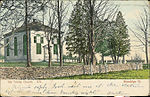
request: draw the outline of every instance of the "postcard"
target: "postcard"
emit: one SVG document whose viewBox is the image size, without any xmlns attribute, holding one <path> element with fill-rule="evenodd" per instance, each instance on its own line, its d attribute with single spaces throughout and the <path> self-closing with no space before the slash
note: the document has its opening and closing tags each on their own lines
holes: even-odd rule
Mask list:
<svg viewBox="0 0 150 97">
<path fill-rule="evenodd" d="M 150 73 L 149 69 L 150 65 L 150 0 L 1 0 L 0 3 L 0 96 L 74 96 L 146 96 L 150 95 L 149 79 Z"/>
</svg>

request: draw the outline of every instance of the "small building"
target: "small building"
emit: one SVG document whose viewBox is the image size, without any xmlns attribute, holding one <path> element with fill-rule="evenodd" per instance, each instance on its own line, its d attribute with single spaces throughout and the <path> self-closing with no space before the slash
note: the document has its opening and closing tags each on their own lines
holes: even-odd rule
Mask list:
<svg viewBox="0 0 150 97">
<path fill-rule="evenodd" d="M 49 32 L 50 34 L 51 28 L 48 26 L 44 25 L 41 23 L 34 20 L 33 22 L 28 24 L 29 32 L 29 40 L 31 56 L 31 62 L 37 62 L 48 61 L 48 43 L 45 32 Z M 18 28 L 14 31 L 6 34 L 3 36 L 5 37 L 4 44 L 7 46 L 4 49 L 4 51 L 5 61 L 18 62 L 22 61 L 20 62 L 26 61 L 27 57 L 27 55 L 26 34 L 25 25 L 22 25 L 22 26 Z M 58 31 L 55 29 L 53 29 L 52 38 L 51 36 L 52 41 L 50 41 L 51 52 L 52 60 L 53 61 L 57 61 L 59 57 L 58 44 Z"/>
</svg>

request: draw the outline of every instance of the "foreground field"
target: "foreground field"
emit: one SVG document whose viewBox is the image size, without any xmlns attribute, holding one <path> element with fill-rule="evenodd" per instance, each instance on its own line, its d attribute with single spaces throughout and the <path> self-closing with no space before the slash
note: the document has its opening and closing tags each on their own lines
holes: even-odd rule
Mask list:
<svg viewBox="0 0 150 97">
<path fill-rule="evenodd" d="M 63 77 L 55 78 L 53 79 L 148 79 L 150 75 L 149 74 L 149 69 L 144 69 L 146 70 L 139 70 L 125 71 L 114 72 L 110 72 L 106 74 L 101 74 L 87 75 L 79 75 L 67 77 Z"/>
</svg>

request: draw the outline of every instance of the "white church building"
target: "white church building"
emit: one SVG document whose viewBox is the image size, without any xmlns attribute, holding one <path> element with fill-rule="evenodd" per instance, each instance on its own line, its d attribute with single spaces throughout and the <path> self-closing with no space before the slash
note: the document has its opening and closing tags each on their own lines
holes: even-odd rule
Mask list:
<svg viewBox="0 0 150 97">
<path fill-rule="evenodd" d="M 11 61 L 12 62 L 17 62 L 17 61 L 21 62 L 26 61 L 27 56 L 27 52 L 26 37 L 25 25 L 22 26 L 18 28 L 13 32 L 8 33 L 3 36 L 5 37 L 4 44 L 7 45 L 4 49 L 4 51 L 5 61 L 7 62 Z M 36 21 L 32 21 L 34 22 L 28 24 L 29 28 L 30 36 L 29 34 L 30 46 L 31 58 L 31 62 L 37 62 L 48 61 L 48 42 L 45 36 L 45 31 L 50 31 L 50 27 L 47 26 L 42 24 L 42 23 Z M 52 29 L 55 31 L 52 34 L 52 40 L 50 42 L 51 51 L 52 61 L 57 61 L 59 57 L 58 46 L 58 31 L 56 29 Z M 44 31 L 43 29 L 44 27 Z"/>
</svg>

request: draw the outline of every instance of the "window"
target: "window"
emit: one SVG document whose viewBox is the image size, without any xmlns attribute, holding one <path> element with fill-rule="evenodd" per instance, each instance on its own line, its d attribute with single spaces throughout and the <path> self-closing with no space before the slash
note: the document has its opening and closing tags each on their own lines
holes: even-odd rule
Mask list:
<svg viewBox="0 0 150 97">
<path fill-rule="evenodd" d="M 54 44 L 54 54 L 58 54 L 58 49 L 57 44 Z"/>
<path fill-rule="evenodd" d="M 6 52 L 7 56 L 9 56 L 9 39 L 6 40 L 7 47 L 7 51 Z"/>
<path fill-rule="evenodd" d="M 36 43 L 36 54 L 41 54 L 41 43 Z"/>
<path fill-rule="evenodd" d="M 27 36 L 25 35 L 23 35 L 23 55 L 27 55 Z"/>
<path fill-rule="evenodd" d="M 14 37 L 14 56 L 17 56 L 18 55 L 17 42 L 17 37 Z"/>
<path fill-rule="evenodd" d="M 37 39 L 35 35 L 34 38 L 34 43 L 36 43 Z"/>
<path fill-rule="evenodd" d="M 41 43 L 44 43 L 43 37 L 41 37 Z"/>
</svg>

